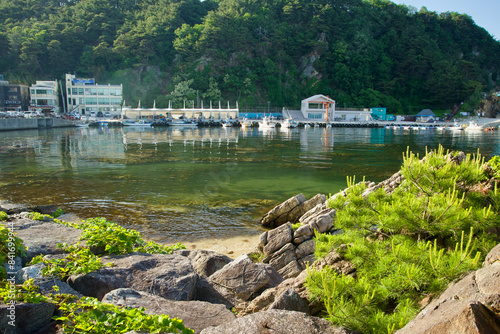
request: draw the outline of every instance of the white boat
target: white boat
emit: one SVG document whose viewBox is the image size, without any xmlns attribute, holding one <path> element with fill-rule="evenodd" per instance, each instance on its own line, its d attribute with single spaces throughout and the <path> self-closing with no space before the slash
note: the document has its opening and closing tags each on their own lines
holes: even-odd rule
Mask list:
<svg viewBox="0 0 500 334">
<path fill-rule="evenodd" d="M 240 122 L 242 128 L 249 127 L 253 126 L 252 125 L 252 122 L 246 118 L 244 118 L 241 123 Z"/>
<path fill-rule="evenodd" d="M 199 124 L 194 121 L 188 120 L 176 120 L 178 119 L 167 122 L 167 124 L 170 126 L 175 126 L 192 127 L 197 127 L 198 125 Z"/>
<path fill-rule="evenodd" d="M 76 127 L 85 128 L 89 127 L 89 123 L 85 123 L 81 122 L 83 123 L 76 123 L 75 125 Z"/>
<path fill-rule="evenodd" d="M 149 122 L 145 122 L 144 120 L 139 120 L 132 122 L 126 121 L 122 121 L 122 125 L 127 126 L 145 127 L 148 126 L 150 127 L 153 124 Z"/>
<path fill-rule="evenodd" d="M 468 126 L 464 129 L 467 131 L 481 131 L 483 130 L 483 126 L 478 125 L 477 122 L 473 121 L 470 121 Z"/>
<path fill-rule="evenodd" d="M 446 130 L 455 131 L 459 131 L 464 130 L 464 127 L 460 125 L 456 122 L 455 122 L 453 126 L 449 126 L 445 128 Z"/>
<path fill-rule="evenodd" d="M 297 123 L 295 123 L 292 119 L 288 118 L 281 122 L 281 127 L 284 128 L 293 128 L 297 127 Z"/>
<path fill-rule="evenodd" d="M 223 121 L 222 124 L 223 127 L 232 127 L 232 123 L 229 121 Z"/>
<path fill-rule="evenodd" d="M 259 128 L 275 128 L 276 124 L 275 123 L 271 121 L 270 117 L 264 116 L 262 120 L 258 122 L 259 124 Z"/>
</svg>

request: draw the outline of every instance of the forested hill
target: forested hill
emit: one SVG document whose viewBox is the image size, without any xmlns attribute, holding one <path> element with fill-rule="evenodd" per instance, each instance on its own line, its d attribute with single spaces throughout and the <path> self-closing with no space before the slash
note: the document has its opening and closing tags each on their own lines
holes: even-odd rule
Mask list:
<svg viewBox="0 0 500 334">
<path fill-rule="evenodd" d="M 300 100 L 314 94 L 331 95 L 340 106 L 387 107 L 389 112 L 418 112 L 421 108 L 446 109 L 463 102 L 465 108 L 472 106 L 481 94 L 496 88 L 500 81 L 500 44 L 466 15 L 452 12 L 440 14 L 380 0 L 130 0 L 0 0 L 0 71 L 8 81 L 28 83 L 44 79 L 62 79 L 65 73 L 74 73 L 82 77 L 94 77 L 101 82 L 124 83 L 126 102 L 135 103 L 142 98 L 142 106 L 152 106 L 155 99 L 158 107 L 165 106 L 168 100 L 238 100 L 241 107 L 267 105 L 268 100 L 273 107 L 298 107 Z"/>
</svg>

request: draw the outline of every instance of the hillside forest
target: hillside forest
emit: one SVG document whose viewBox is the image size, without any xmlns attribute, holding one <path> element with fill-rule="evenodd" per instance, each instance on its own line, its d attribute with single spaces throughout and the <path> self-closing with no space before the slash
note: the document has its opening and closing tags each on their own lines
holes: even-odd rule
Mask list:
<svg viewBox="0 0 500 334">
<path fill-rule="evenodd" d="M 0 0 L 0 71 L 9 82 L 30 84 L 38 80 L 62 80 L 65 73 L 73 73 L 80 77 L 93 77 L 100 83 L 123 84 L 126 103 L 131 106 L 141 100 L 142 106 L 166 107 L 169 100 L 239 101 L 240 108 L 257 110 L 271 107 L 279 111 L 282 107 L 298 108 L 301 100 L 315 94 L 328 95 L 336 100 L 338 107 L 387 107 L 388 113 L 418 113 L 421 109 L 448 110 L 461 103 L 463 111 L 473 111 L 487 92 L 497 91 L 500 84 L 500 43 L 484 29 L 476 25 L 470 16 L 454 12 L 441 13 L 400 5 L 384 0 L 70 0 Z"/>
</svg>

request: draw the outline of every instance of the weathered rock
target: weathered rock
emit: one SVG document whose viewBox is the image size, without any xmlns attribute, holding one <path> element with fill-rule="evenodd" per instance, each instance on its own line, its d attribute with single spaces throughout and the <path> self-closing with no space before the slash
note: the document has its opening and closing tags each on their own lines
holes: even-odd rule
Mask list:
<svg viewBox="0 0 500 334">
<path fill-rule="evenodd" d="M 293 228 L 289 222 L 265 233 L 267 233 L 267 243 L 264 245 L 263 250 L 264 256 L 272 253 L 279 249 L 284 245 L 288 243 L 292 240 Z"/>
<path fill-rule="evenodd" d="M 226 308 L 230 309 L 235 305 L 227 299 L 218 291 L 204 278 L 198 278 L 196 285 L 195 297 L 193 299 L 200 301 L 205 301 L 214 304 L 222 304 L 226 306 Z"/>
<path fill-rule="evenodd" d="M 306 200 L 305 196 L 302 193 L 291 198 L 270 210 L 261 220 L 261 225 L 274 228 L 279 226 L 289 221 L 289 213 L 297 207 L 304 203 Z"/>
<path fill-rule="evenodd" d="M 261 222 L 262 226 L 274 228 L 280 226 L 288 222 L 294 223 L 298 222 L 301 216 L 308 211 L 320 203 L 324 202 L 326 199 L 324 195 L 319 194 L 309 200 L 308 201 L 302 193 L 291 198 L 275 207 L 262 217 Z"/>
<path fill-rule="evenodd" d="M 102 302 L 123 306 L 138 308 L 144 307 L 147 314 L 164 314 L 168 315 L 172 318 L 182 319 L 184 326 L 192 329 L 197 333 L 207 327 L 229 322 L 237 318 L 235 315 L 223 305 L 217 304 L 212 304 L 201 301 L 173 301 L 162 298 L 158 296 L 130 289 L 118 289 L 110 292 L 104 296 Z"/>
<path fill-rule="evenodd" d="M 315 240 L 311 239 L 299 244 L 296 248 L 295 253 L 297 258 L 302 258 L 315 252 L 315 245 L 316 244 Z"/>
<path fill-rule="evenodd" d="M 26 255 L 23 258 L 23 263 L 28 263 L 34 257 L 38 255 L 57 254 L 63 253 L 62 249 L 57 247 L 58 243 L 76 244 L 79 240 L 81 234 L 81 230 L 59 224 L 52 222 L 41 222 L 21 219 L 13 222 L 14 224 L 14 229 L 18 237 L 24 241 L 24 245 L 27 249 Z"/>
<path fill-rule="evenodd" d="M 259 263 L 253 263 L 247 255 L 243 254 L 233 261 L 212 275 L 206 280 L 223 296 L 233 304 L 250 299 L 264 290 L 277 285 L 282 282 L 283 278 L 278 273 L 271 265 Z"/>
<path fill-rule="evenodd" d="M 42 328 L 49 326 L 51 322 L 56 308 L 54 304 L 50 303 L 38 303 L 34 304 L 28 303 L 17 303 L 15 304 L 0 304 L 0 328 L 2 333 L 17 334 L 35 333 Z"/>
<path fill-rule="evenodd" d="M 104 267 L 96 271 L 83 275 L 74 275 L 69 278 L 68 282 L 75 290 L 84 295 L 102 299 L 105 294 L 113 290 L 120 288 L 129 288 L 154 294 L 167 299 L 174 300 L 190 300 L 194 297 L 197 276 L 188 258 L 175 254 L 166 255 L 164 254 L 151 254 L 134 253 L 125 255 L 101 257 L 104 264 L 113 263 L 113 267 Z"/>
<path fill-rule="evenodd" d="M 200 334 L 260 334 L 265 333 L 286 334 L 297 333 L 320 334 L 346 334 L 351 332 L 342 328 L 334 327 L 326 320 L 310 316 L 300 312 L 280 310 L 270 310 L 252 314 L 237 319 L 229 323 L 226 323 L 216 327 L 209 327 L 202 330 Z"/>
<path fill-rule="evenodd" d="M 58 209 L 57 205 L 40 205 L 35 207 L 36 212 L 38 212 L 42 214 L 51 215 L 53 215 Z"/>
<path fill-rule="evenodd" d="M 190 259 L 194 269 L 197 274 L 201 277 L 206 278 L 222 268 L 227 264 L 234 260 L 225 255 L 211 251 L 201 250 L 196 250 L 191 252 L 188 258 Z"/>
<path fill-rule="evenodd" d="M 445 333 L 449 332 L 458 333 L 500 333 L 500 319 L 495 313 L 499 314 L 500 308 L 500 283 L 498 279 L 500 275 L 500 262 L 496 262 L 491 265 L 487 266 L 469 274 L 458 282 L 452 284 L 445 290 L 441 296 L 430 303 L 421 311 L 417 317 L 396 333 L 402 334 L 409 333 Z"/>
<path fill-rule="evenodd" d="M 266 290 L 250 302 L 245 303 L 241 303 L 235 306 L 235 308 L 238 312 L 238 317 L 244 316 L 248 314 L 256 313 L 262 311 L 268 310 L 273 303 L 288 290 L 294 290 L 304 302 L 308 304 L 308 310 L 318 310 L 322 308 L 323 304 L 318 305 L 308 302 L 309 294 L 304 286 L 307 276 L 307 271 L 302 271 L 296 278 L 290 278 L 285 280 L 277 286 Z M 294 307 L 292 310 L 296 310 Z"/>
<path fill-rule="evenodd" d="M 270 305 L 268 309 L 277 309 L 302 312 L 302 313 L 309 314 L 310 310 L 309 309 L 308 302 L 302 298 L 300 296 L 294 289 L 290 288 L 276 298 L 276 300 Z"/>
<path fill-rule="evenodd" d="M 30 279 L 38 280 L 41 279 L 45 279 L 45 277 L 41 274 L 42 269 L 46 267 L 44 263 L 39 263 L 37 264 L 22 268 L 21 270 L 17 271 L 16 276 L 16 284 L 22 284 L 26 281 Z"/>
<path fill-rule="evenodd" d="M 500 261 L 500 244 L 498 244 L 490 251 L 486 257 L 484 262 L 483 265 L 484 266 L 490 265 L 496 262 Z"/>
</svg>

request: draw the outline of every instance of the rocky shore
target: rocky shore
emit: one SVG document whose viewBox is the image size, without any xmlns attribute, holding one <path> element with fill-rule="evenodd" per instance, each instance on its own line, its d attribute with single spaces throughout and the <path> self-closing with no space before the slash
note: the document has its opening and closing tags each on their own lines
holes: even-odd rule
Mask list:
<svg viewBox="0 0 500 334">
<path fill-rule="evenodd" d="M 322 318 L 323 304 L 311 300 L 304 285 L 307 275 L 307 265 L 317 268 L 328 266 L 340 274 L 356 276 L 356 267 L 335 251 L 319 261 L 314 258 L 315 242 L 313 238 L 315 233 L 335 233 L 335 211 L 327 208 L 325 196 L 320 194 L 308 200 L 301 193 L 270 210 L 261 220 L 261 224 L 270 229 L 261 235 L 254 251 L 233 258 L 217 252 L 199 249 L 176 250 L 171 254 L 155 254 L 133 253 L 122 255 L 105 255 L 100 258 L 104 264 L 113 264 L 85 274 L 71 275 L 65 282 L 53 277 L 45 277 L 41 274 L 42 264 L 26 266 L 34 256 L 41 254 L 47 257 L 60 256 L 62 250 L 57 247 L 58 243 L 76 244 L 80 240 L 81 230 L 59 224 L 49 218 L 39 221 L 30 219 L 27 212 L 53 213 L 57 208 L 53 206 L 30 207 L 0 204 L 0 209 L 9 215 L 4 223 L 11 225 L 28 250 L 23 259 L 18 259 L 15 278 L 18 285 L 33 277 L 42 294 L 54 293 L 54 286 L 58 287 L 60 293 L 94 297 L 106 303 L 135 308 L 144 307 L 150 314 L 166 314 L 183 320 L 185 326 L 201 334 L 270 333 L 354 333 L 348 329 L 335 327 Z M 451 284 L 441 296 L 425 302 L 419 315 L 398 333 L 500 333 L 500 244 L 487 255 L 482 268 Z M 8 305 L 0 305 L 0 331 L 8 333 L 58 333 L 58 325 L 52 318 L 58 311 L 51 303 L 16 304 L 16 327 L 8 326 Z M 371 184 L 371 189 L 383 187 L 389 192 L 401 183 L 402 176 L 398 173 L 380 184 Z M 63 215 L 58 219 L 65 220 L 73 217 Z M 301 221 L 300 227 L 292 226 Z"/>
</svg>

